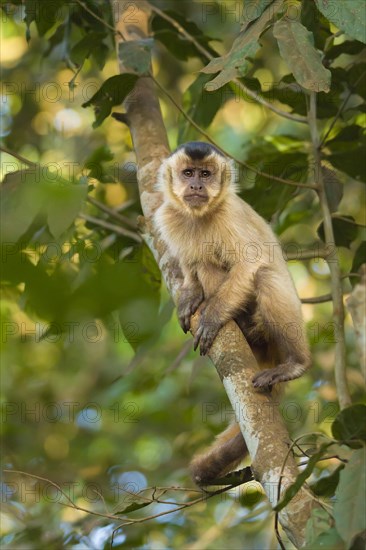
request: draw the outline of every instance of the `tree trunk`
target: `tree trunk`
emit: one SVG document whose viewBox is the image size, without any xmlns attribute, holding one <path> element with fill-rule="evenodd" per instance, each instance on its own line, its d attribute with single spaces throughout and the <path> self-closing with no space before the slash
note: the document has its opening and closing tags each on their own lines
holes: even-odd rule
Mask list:
<svg viewBox="0 0 366 550">
<path fill-rule="evenodd" d="M 258 366 L 249 346 L 235 323 L 231 321 L 221 329 L 210 351 L 209 355 L 216 368 L 225 388 L 239 423 L 251 457 L 253 471 L 256 479 L 260 481 L 272 505 L 277 504 L 278 494 L 278 487 L 282 466 L 291 443 L 275 401 L 271 396 L 255 391 L 251 382 L 252 378 L 258 371 Z M 141 77 L 131 95 L 124 104 L 136 154 L 138 169 L 138 180 L 141 202 L 145 218 L 144 236 L 156 258 L 173 299 L 176 299 L 181 282 L 180 274 L 162 242 L 153 234 L 152 215 L 160 203 L 161 197 L 153 188 L 161 161 L 169 154 L 168 140 L 153 82 L 149 77 Z M 149 33 L 149 5 L 142 2 L 132 4 L 128 1 L 111 2 L 116 30 L 117 52 L 119 41 L 146 38 Z M 307 489 L 302 489 L 279 515 L 279 521 L 289 538 L 297 548 L 304 544 L 304 530 L 312 508 L 317 505 Z M 298 473 L 296 463 L 291 453 L 282 472 L 281 493 L 295 480 Z M 193 334 L 196 329 L 198 321 L 197 316 L 193 320 Z M 120 71 L 124 72 L 123 61 L 119 59 Z"/>
</svg>

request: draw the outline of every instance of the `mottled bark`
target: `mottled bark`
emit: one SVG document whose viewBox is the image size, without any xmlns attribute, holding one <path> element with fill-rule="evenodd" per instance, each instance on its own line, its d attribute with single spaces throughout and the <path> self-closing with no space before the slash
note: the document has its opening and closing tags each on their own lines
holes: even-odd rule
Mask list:
<svg viewBox="0 0 366 550">
<path fill-rule="evenodd" d="M 290 444 L 290 440 L 274 399 L 270 395 L 261 394 L 254 390 L 251 381 L 258 368 L 256 361 L 245 339 L 233 321 L 222 328 L 212 347 L 209 355 L 222 381 L 234 409 L 251 456 L 252 466 L 255 476 L 262 484 L 272 504 L 276 504 L 280 472 Z M 169 154 L 168 141 L 153 81 L 145 77 L 139 80 L 134 91 L 124 104 L 136 154 L 138 169 L 138 180 L 142 207 L 145 217 L 144 236 L 156 258 L 173 299 L 176 299 L 181 282 L 180 274 L 161 241 L 154 234 L 152 224 L 152 214 L 161 201 L 160 194 L 153 191 L 157 171 L 163 158 Z M 133 17 L 134 21 L 130 23 L 129 11 L 130 2 L 121 1 L 117 3 L 113 2 L 117 41 L 141 38 L 148 36 L 149 6 L 143 2 L 134 5 Z M 279 519 L 289 538 L 297 547 L 301 547 L 304 541 L 304 529 L 314 502 L 308 492 L 303 489 L 280 514 Z M 290 455 L 284 468 L 281 486 L 281 492 L 294 481 L 298 473 L 294 457 Z M 193 321 L 193 334 L 196 328 L 198 320 L 196 316 Z M 123 63 L 120 59 L 120 71 L 124 70 Z"/>
</svg>

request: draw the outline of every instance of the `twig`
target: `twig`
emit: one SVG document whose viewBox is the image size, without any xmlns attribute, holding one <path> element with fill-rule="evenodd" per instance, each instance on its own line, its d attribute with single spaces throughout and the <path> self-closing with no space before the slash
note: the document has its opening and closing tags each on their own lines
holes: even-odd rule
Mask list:
<svg viewBox="0 0 366 550">
<path fill-rule="evenodd" d="M 88 196 L 87 201 L 94 205 L 100 210 L 104 212 L 121 223 L 126 225 L 133 229 L 137 229 L 136 223 L 121 214 L 115 210 L 109 207 L 103 203 L 91 196 Z"/>
<path fill-rule="evenodd" d="M 332 301 L 332 296 L 331 294 L 327 294 L 321 296 L 309 298 L 301 298 L 301 302 L 305 304 L 314 304 L 323 303 L 327 302 Z"/>
<path fill-rule="evenodd" d="M 166 374 L 169 374 L 178 368 L 180 364 L 192 348 L 192 341 L 191 339 L 184 343 L 184 344 L 181 350 L 172 363 L 166 370 Z"/>
<path fill-rule="evenodd" d="M 306 188 L 315 190 L 317 186 L 310 184 L 298 182 L 263 172 L 245 162 L 238 159 L 232 155 L 215 142 L 208 133 L 195 122 L 184 110 L 169 92 L 157 81 L 153 75 L 150 75 L 159 89 L 163 92 L 193 127 L 211 143 L 225 155 L 231 158 L 238 164 L 260 176 L 275 180 L 288 185 L 302 188 Z"/>
<path fill-rule="evenodd" d="M 24 164 L 30 167 L 36 168 L 40 164 L 34 163 L 34 162 L 27 159 L 18 153 L 11 150 L 4 146 L 0 146 L 0 151 L 2 151 L 12 156 L 17 159 Z"/>
<path fill-rule="evenodd" d="M 333 317 L 335 325 L 336 334 L 335 355 L 335 381 L 341 410 L 352 403 L 349 391 L 346 374 L 346 352 L 344 326 L 344 309 L 340 267 L 338 256 L 335 252 L 332 257 L 332 261 L 327 261 L 330 272 L 331 280 L 331 291 L 333 302 Z M 318 194 L 323 216 L 323 221 L 326 245 L 330 245 L 335 242 L 331 213 L 329 207 L 328 200 L 322 176 L 321 165 L 320 145 L 317 124 L 317 116 L 316 93 L 311 91 L 310 96 L 310 104 L 308 112 L 308 117 L 312 143 L 315 168 L 314 172 L 317 185 L 318 185 Z"/>
<path fill-rule="evenodd" d="M 89 222 L 118 234 L 119 235 L 131 238 L 137 242 L 142 242 L 142 238 L 136 233 L 134 233 L 121 227 L 106 221 L 99 218 L 82 213 L 79 213 L 79 217 Z"/>
<path fill-rule="evenodd" d="M 317 259 L 321 258 L 324 259 L 333 252 L 328 251 L 324 249 L 320 249 L 318 250 L 301 250 L 297 252 L 293 253 L 287 253 L 284 251 L 286 261 L 301 260 L 306 260 Z"/>
<path fill-rule="evenodd" d="M 338 443 L 325 434 L 321 432 L 312 432 L 303 434 L 295 439 L 291 444 L 289 448 L 282 464 L 277 487 L 277 501 L 276 506 L 280 503 L 281 495 L 281 488 L 284 470 L 288 459 L 293 451 L 294 447 L 297 447 L 305 454 L 299 446 L 298 443 L 301 439 L 308 437 L 312 437 L 316 436 L 323 437 L 330 440 L 330 444 L 333 443 Z M 279 513 L 276 509 L 275 516 L 275 530 L 277 536 L 278 529 L 279 517 Z M 308 494 L 324 508 L 327 509 L 322 502 L 312 493 L 308 491 Z M 306 489 L 303 485 L 302 489 Z"/>
<path fill-rule="evenodd" d="M 255 92 L 251 90 L 243 83 L 238 79 L 236 77 L 233 81 L 241 90 L 243 92 L 265 107 L 277 114 L 294 122 L 304 123 L 308 122 L 305 117 L 293 115 L 276 107 L 267 101 Z M 198 51 L 204 55 L 210 62 L 215 57 L 173 18 L 154 5 L 150 4 L 151 10 L 167 21 L 178 30 L 178 32 L 194 45 Z"/>
</svg>

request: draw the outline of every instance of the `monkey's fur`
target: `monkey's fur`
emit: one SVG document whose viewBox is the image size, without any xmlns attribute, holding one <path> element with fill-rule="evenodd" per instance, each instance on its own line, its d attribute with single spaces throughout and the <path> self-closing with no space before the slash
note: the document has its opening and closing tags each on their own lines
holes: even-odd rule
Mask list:
<svg viewBox="0 0 366 550">
<path fill-rule="evenodd" d="M 310 365 L 310 355 L 304 331 L 300 302 L 276 237 L 268 224 L 246 203 L 236 193 L 234 164 L 214 147 L 204 142 L 191 142 L 181 146 L 163 162 L 158 175 L 158 188 L 163 194 L 163 202 L 156 212 L 154 220 L 157 229 L 173 257 L 178 260 L 184 279 L 178 302 L 178 319 L 185 333 L 189 330 L 191 316 L 199 309 L 200 319 L 194 342 L 195 350 L 199 344 L 202 356 L 208 352 L 218 332 L 229 320 L 234 319 L 244 334 L 260 365 L 271 366 L 254 376 L 253 386 L 266 391 L 278 383 L 298 378 Z M 194 459 L 191 468 L 194 479 L 200 485 L 227 472 L 239 463 L 246 453 L 246 445 L 236 423 L 222 433 L 207 453 Z"/>
</svg>

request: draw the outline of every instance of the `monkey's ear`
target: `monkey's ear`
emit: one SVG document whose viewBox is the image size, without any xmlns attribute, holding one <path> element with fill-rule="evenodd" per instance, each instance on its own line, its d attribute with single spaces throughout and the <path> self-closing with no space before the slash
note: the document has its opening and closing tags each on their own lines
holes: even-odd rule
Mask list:
<svg viewBox="0 0 366 550">
<path fill-rule="evenodd" d="M 163 192 L 167 190 L 167 188 L 170 188 L 172 184 L 172 172 L 171 167 L 168 162 L 168 159 L 165 159 L 162 163 L 159 169 L 157 176 L 157 180 L 156 187 L 157 191 Z"/>
<path fill-rule="evenodd" d="M 223 188 L 230 188 L 234 191 L 237 191 L 238 176 L 236 167 L 234 161 L 231 159 L 226 161 L 222 171 L 222 184 Z"/>
</svg>

